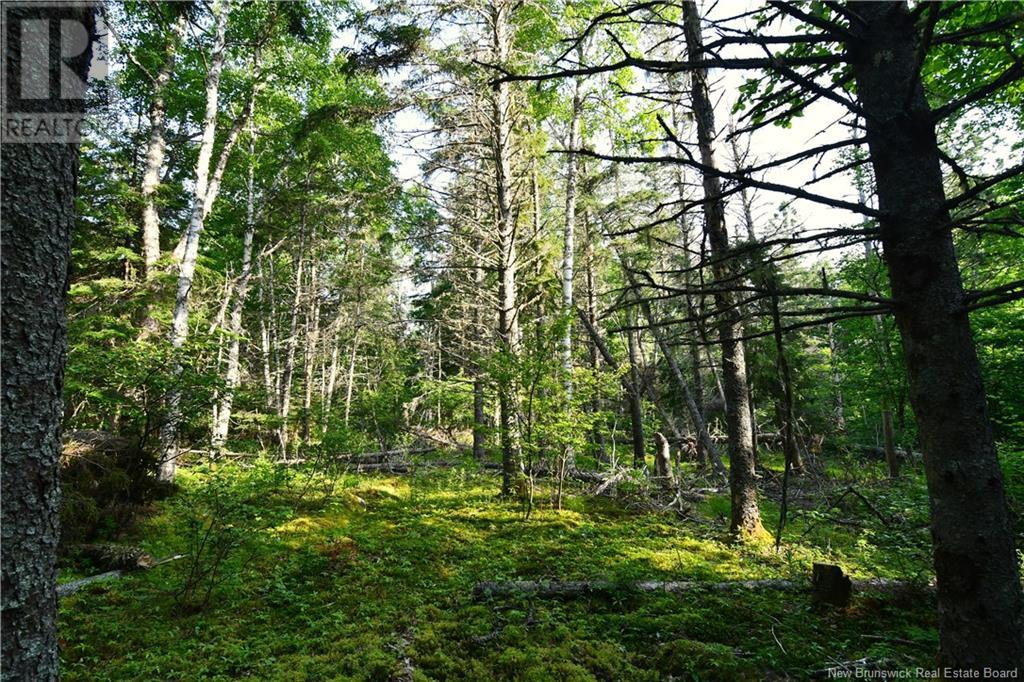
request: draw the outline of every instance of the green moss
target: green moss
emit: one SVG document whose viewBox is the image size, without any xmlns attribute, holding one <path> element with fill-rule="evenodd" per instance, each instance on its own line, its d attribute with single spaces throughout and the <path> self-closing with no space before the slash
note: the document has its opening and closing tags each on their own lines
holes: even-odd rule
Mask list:
<svg viewBox="0 0 1024 682">
<path fill-rule="evenodd" d="M 665 674 L 691 679 L 737 680 L 753 679 L 756 675 L 755 669 L 748 663 L 742 662 L 729 647 L 714 643 L 707 643 L 686 639 L 677 639 L 660 647 L 656 659 L 659 671 Z"/>
<path fill-rule="evenodd" d="M 222 469 L 184 474 L 181 495 L 164 501 L 133 538 L 159 558 L 186 548 L 188 505 L 197 503 L 211 476 L 229 476 L 221 492 L 232 499 L 241 540 L 222 565 L 225 580 L 215 587 L 208 605 L 199 611 L 182 610 L 173 597 L 186 571 L 182 561 L 86 590 L 61 601 L 63 671 L 66 680 L 159 679 L 373 680 L 378 679 L 451 680 L 577 680 L 752 679 L 782 672 L 799 678 L 836 660 L 855 660 L 872 651 L 899 665 L 930 664 L 936 645 L 934 604 L 858 600 L 844 612 L 818 612 L 803 596 L 767 590 L 723 593 L 700 591 L 679 595 L 625 593 L 560 600 L 514 598 L 475 603 L 471 590 L 477 581 L 510 579 L 721 580 L 806 576 L 812 560 L 834 560 L 859 576 L 927 573 L 927 556 L 889 551 L 882 525 L 846 530 L 797 512 L 792 516 L 780 554 L 769 547 L 728 543 L 712 514 L 687 521 L 672 513 L 651 513 L 626 503 L 571 493 L 562 512 L 549 507 L 550 488 L 537 489 L 538 506 L 526 522 L 518 505 L 496 499 L 497 478 L 467 470 L 435 471 L 410 477 L 346 475 L 333 482 L 312 480 L 304 473 Z M 871 494 L 884 510 L 916 509 L 923 483 L 912 480 Z M 843 511 L 870 525 L 870 513 L 856 506 Z M 700 510 L 713 512 L 718 502 L 708 501 Z"/>
</svg>

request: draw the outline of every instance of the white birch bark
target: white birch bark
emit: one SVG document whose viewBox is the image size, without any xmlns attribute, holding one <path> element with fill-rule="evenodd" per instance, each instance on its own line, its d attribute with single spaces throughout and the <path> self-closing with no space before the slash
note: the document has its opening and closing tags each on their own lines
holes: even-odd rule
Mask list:
<svg viewBox="0 0 1024 682">
<path fill-rule="evenodd" d="M 163 64 L 153 80 L 153 93 L 149 113 L 150 133 L 147 143 L 146 160 L 141 188 L 143 204 L 143 257 L 146 277 L 151 277 L 156 261 L 160 258 L 160 225 L 156 199 L 156 195 L 161 179 L 160 172 L 164 162 L 166 142 L 165 138 L 166 90 L 171 77 L 179 45 L 186 27 L 186 14 L 181 11 L 173 24 Z"/>
<path fill-rule="evenodd" d="M 242 333 L 242 316 L 247 296 L 252 267 L 252 255 L 255 230 L 254 191 L 254 137 L 250 137 L 250 161 L 246 183 L 246 229 L 243 241 L 242 263 L 238 282 L 232 301 L 227 330 L 229 334 L 224 390 L 215 409 L 211 441 L 211 448 L 215 453 L 222 449 L 228 435 L 234 396 L 240 382 L 240 353 Z"/>
<path fill-rule="evenodd" d="M 561 345 L 563 384 L 565 393 L 566 409 L 570 409 L 573 396 L 572 357 L 572 322 L 574 318 L 573 297 L 577 179 L 577 156 L 571 153 L 567 155 L 567 170 L 563 257 L 562 266 L 562 313 L 566 326 Z M 568 148 L 573 151 L 579 146 L 580 128 L 580 119 L 582 110 L 581 85 L 578 78 L 574 85 L 573 101 L 568 143 Z M 575 468 L 575 459 L 572 444 L 566 444 L 565 455 L 567 469 Z"/>
<path fill-rule="evenodd" d="M 225 45 L 228 11 L 222 2 L 215 2 L 212 8 L 214 16 L 214 40 L 205 86 L 206 105 L 199 153 L 196 165 L 192 212 L 179 269 L 176 297 L 170 340 L 174 350 L 178 351 L 187 339 L 188 329 L 189 301 L 198 251 L 198 239 L 203 226 L 205 204 L 209 187 L 209 172 L 215 139 L 220 84 L 225 58 Z M 177 384 L 183 370 L 180 360 L 174 360 L 172 386 L 166 398 L 166 417 L 161 432 L 162 456 L 159 473 L 160 480 L 171 481 L 175 478 L 178 450 L 178 432 L 181 416 L 181 390 Z"/>
</svg>

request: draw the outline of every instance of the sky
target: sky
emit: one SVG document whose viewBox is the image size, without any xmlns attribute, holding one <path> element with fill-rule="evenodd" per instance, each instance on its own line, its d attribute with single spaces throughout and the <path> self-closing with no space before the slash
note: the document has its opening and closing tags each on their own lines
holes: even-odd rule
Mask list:
<svg viewBox="0 0 1024 682">
<path fill-rule="evenodd" d="M 785 129 L 771 126 L 756 133 L 750 138 L 750 157 L 760 163 L 792 154 L 796 150 L 841 139 L 849 134 L 848 128 L 834 125 L 842 114 L 841 108 L 832 102 L 819 102 L 809 108 L 804 116 L 795 119 L 791 128 Z M 431 127 L 430 122 L 415 108 L 409 107 L 396 114 L 388 127 L 388 135 L 398 176 L 405 183 L 421 181 L 420 163 L 422 152 L 437 143 L 432 136 L 419 134 Z M 809 229 L 828 229 L 859 222 L 859 217 L 849 212 L 802 200 L 794 201 L 783 195 L 758 191 L 753 193 L 756 219 L 763 223 L 784 203 L 788 204 L 797 221 Z M 716 100 L 716 124 L 724 132 L 741 85 L 751 73 L 735 71 L 717 71 L 710 74 L 715 85 L 712 95 Z M 762 176 L 764 180 L 800 187 L 832 168 L 833 164 L 826 160 L 816 170 L 812 161 L 776 169 Z M 815 184 L 808 188 L 820 194 L 853 202 L 857 202 L 857 194 L 849 174 L 842 174 Z M 722 138 L 717 150 L 719 164 L 727 168 L 731 163 L 731 150 Z M 408 71 L 399 71 L 388 78 L 390 86 L 399 90 Z M 733 2 L 728 9 L 735 11 L 736 6 Z M 731 228 L 735 233 L 738 227 L 732 224 Z"/>
<path fill-rule="evenodd" d="M 790 128 L 767 127 L 750 136 L 750 161 L 760 163 L 790 155 L 798 150 L 839 140 L 849 135 L 849 129 L 834 124 L 844 113 L 838 104 L 820 101 L 807 109 L 805 115 L 794 120 Z M 863 219 L 851 212 L 775 193 L 751 191 L 756 234 L 763 238 L 770 230 L 769 223 L 783 203 L 788 206 L 790 220 L 810 232 L 829 230 L 858 223 Z M 406 185 L 423 184 L 420 164 L 425 151 L 438 143 L 434 135 L 422 133 L 432 128 L 430 121 L 415 107 L 407 107 L 396 114 L 385 128 L 398 178 Z M 723 136 L 731 117 L 739 87 L 752 72 L 719 70 L 711 72 L 712 96 L 716 103 L 716 124 L 721 132 L 716 154 L 720 167 L 731 169 L 732 153 Z M 773 169 L 761 175 L 760 179 L 802 188 L 815 177 L 832 169 L 836 162 L 825 159 L 816 170 L 812 161 Z M 812 185 L 807 189 L 830 197 L 856 202 L 858 198 L 849 174 L 841 174 Z M 429 283 L 415 284 L 409 276 L 399 283 L 399 295 L 405 307 L 413 297 L 428 293 Z M 733 235 L 744 234 L 746 229 L 739 224 L 739 201 L 730 201 L 727 216 L 728 227 Z M 385 77 L 387 86 L 400 94 L 411 70 L 404 68 Z M 812 260 L 835 261 L 851 249 L 825 251 Z M 438 42 L 454 40 L 453 29 L 442 29 Z M 437 186 L 445 182 L 444 174 L 440 174 L 428 184 Z M 729 3 L 729 11 L 735 11 L 736 3 Z M 351 34 L 343 38 L 351 42 L 356 37 Z M 601 152 L 599 140 L 596 147 Z"/>
</svg>

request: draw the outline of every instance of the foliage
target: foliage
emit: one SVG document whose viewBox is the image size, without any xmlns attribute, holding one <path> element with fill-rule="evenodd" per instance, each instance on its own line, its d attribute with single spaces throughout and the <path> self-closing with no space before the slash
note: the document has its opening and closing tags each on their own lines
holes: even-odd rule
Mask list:
<svg viewBox="0 0 1024 682">
<path fill-rule="evenodd" d="M 376 679 L 412 674 L 416 679 L 661 679 L 665 672 L 702 679 L 749 679 L 779 672 L 802 677 L 827 665 L 827 660 L 882 659 L 897 667 L 929 666 L 936 641 L 933 608 L 926 600 L 858 596 L 847 611 L 814 610 L 805 597 L 771 590 L 744 591 L 740 597 L 704 591 L 685 596 L 623 594 L 567 600 L 474 602 L 470 594 L 475 581 L 508 579 L 725 580 L 806 576 L 811 560 L 836 561 L 856 577 L 906 576 L 908 570 L 928 571 L 928 557 L 891 550 L 857 528 L 839 526 L 807 532 L 810 521 L 799 517 L 788 527 L 782 553 L 724 543 L 724 525 L 698 511 L 691 520 L 631 508 L 623 501 L 569 493 L 560 512 L 543 503 L 525 523 L 514 504 L 494 499 L 495 479 L 464 467 L 401 478 L 339 475 L 330 497 L 315 493 L 326 480 L 314 472 L 298 472 L 284 483 L 273 468 L 261 463 L 255 468 L 186 472 L 186 495 L 208 509 L 212 489 L 237 526 L 238 544 L 221 569 L 224 577 L 204 611 L 181 611 L 171 596 L 183 570 L 159 567 L 143 575 L 90 588 L 62 601 L 64 676 L 70 680 L 98 678 L 227 678 L 245 675 L 267 679 L 321 678 Z M 142 527 L 139 541 L 157 557 L 187 548 L 192 514 L 182 502 L 169 501 Z M 892 504 L 918 507 L 924 484 L 916 473 L 902 487 L 891 489 Z M 880 525 L 867 508 L 852 506 L 843 513 L 873 529 Z"/>
<path fill-rule="evenodd" d="M 211 466 L 197 470 L 198 483 L 176 497 L 171 511 L 183 529 L 184 545 L 181 552 L 185 559 L 176 565 L 177 577 L 173 579 L 172 594 L 176 605 L 188 611 L 198 611 L 207 607 L 217 588 L 233 578 L 231 570 L 237 568 L 237 555 L 251 539 L 252 534 L 279 523 L 290 515 L 290 508 L 273 505 L 274 494 L 290 479 L 289 472 L 280 466 L 261 460 L 243 476 L 234 469 Z"/>
</svg>

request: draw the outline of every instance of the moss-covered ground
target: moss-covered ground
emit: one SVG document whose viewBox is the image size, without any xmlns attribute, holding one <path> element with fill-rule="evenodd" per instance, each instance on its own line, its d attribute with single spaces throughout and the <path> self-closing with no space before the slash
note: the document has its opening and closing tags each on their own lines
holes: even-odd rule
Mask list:
<svg viewBox="0 0 1024 682">
<path fill-rule="evenodd" d="M 858 465 L 818 476 L 832 483 L 797 481 L 782 548 L 730 544 L 724 532 L 729 499 L 723 494 L 663 510 L 641 482 L 622 484 L 615 498 L 588 496 L 583 488 L 571 488 L 560 511 L 550 503 L 550 489 L 540 486 L 528 520 L 520 504 L 497 499 L 498 477 L 471 467 L 423 468 L 413 475 L 311 475 L 262 463 L 251 468 L 205 467 L 183 471 L 180 493 L 160 503 L 128 538 L 158 557 L 187 552 L 189 557 L 114 581 L 94 584 L 62 600 L 60 628 L 65 680 L 259 679 L 264 680 L 535 680 L 806 679 L 840 663 L 865 659 L 884 667 L 933 666 L 937 644 L 934 600 L 921 591 L 859 596 L 840 610 L 813 606 L 806 594 L 770 590 L 695 591 L 680 595 L 630 593 L 563 599 L 505 598 L 488 602 L 474 601 L 472 590 L 476 581 L 516 579 L 721 581 L 773 577 L 805 579 L 814 560 L 837 563 L 854 576 L 929 580 L 925 497 L 920 475 L 911 471 L 897 484 L 882 480 L 879 467 Z M 874 508 L 849 495 L 834 510 L 821 503 L 841 493 L 834 479 L 841 475 L 850 477 Z M 771 532 L 779 511 L 767 480 L 762 513 Z M 80 565 L 62 579 L 91 571 Z"/>
</svg>

